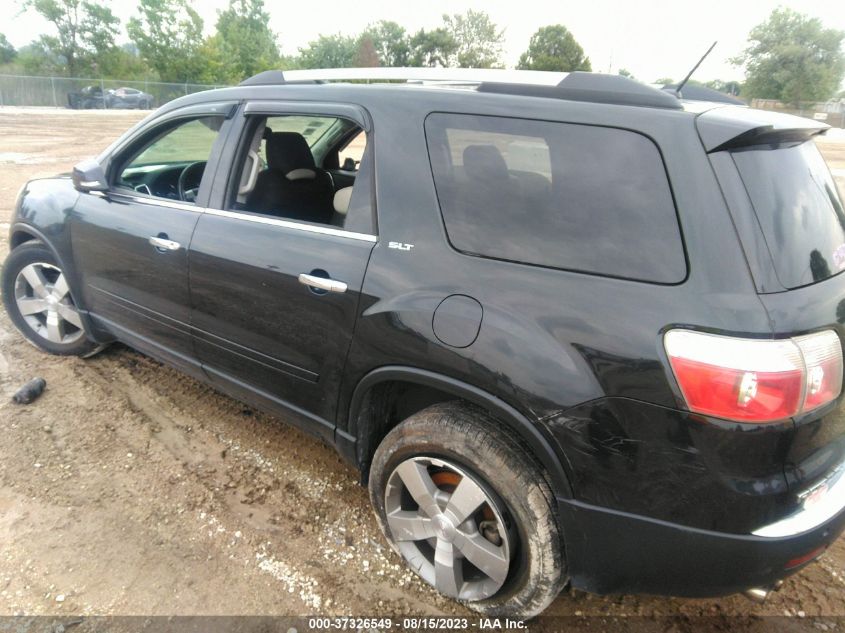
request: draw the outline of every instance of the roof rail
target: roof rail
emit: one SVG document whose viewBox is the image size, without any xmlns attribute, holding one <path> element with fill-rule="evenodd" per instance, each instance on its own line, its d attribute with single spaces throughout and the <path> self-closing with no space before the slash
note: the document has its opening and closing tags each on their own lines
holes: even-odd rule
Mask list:
<svg viewBox="0 0 845 633">
<path fill-rule="evenodd" d="M 393 67 L 314 69 L 302 70 L 266 71 L 244 81 L 241 85 L 277 84 L 281 83 L 366 80 L 371 81 L 419 81 L 423 82 L 436 81 L 476 83 L 489 82 L 529 85 L 558 85 L 568 74 L 563 72 L 555 72 L 520 70 L 457 68 Z"/>
<path fill-rule="evenodd" d="M 400 81 L 426 83 L 440 82 L 445 84 L 476 85 L 479 92 L 518 95 L 600 103 L 632 105 L 673 109 L 681 109 L 682 105 L 676 96 L 670 93 L 618 75 L 582 72 L 571 73 L 539 71 L 455 68 L 408 68 L 378 67 L 276 71 L 265 71 L 244 81 L 240 85 L 275 85 L 297 83 L 317 83 L 329 81 L 369 80 L 374 81 Z"/>
</svg>

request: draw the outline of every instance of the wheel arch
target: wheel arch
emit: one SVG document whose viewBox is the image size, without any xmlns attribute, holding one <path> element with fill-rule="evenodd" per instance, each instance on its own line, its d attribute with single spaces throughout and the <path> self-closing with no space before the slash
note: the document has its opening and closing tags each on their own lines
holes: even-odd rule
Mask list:
<svg viewBox="0 0 845 633">
<path fill-rule="evenodd" d="M 354 455 L 349 455 L 366 479 L 374 452 L 388 431 L 402 420 L 391 421 L 385 408 L 384 394 L 379 394 L 379 389 L 387 389 L 396 384 L 415 385 L 444 395 L 440 400 L 460 399 L 477 405 L 502 422 L 521 439 L 547 472 L 554 492 L 557 496 L 572 498 L 572 490 L 561 460 L 554 450 L 552 442 L 540 428 L 508 403 L 484 390 L 454 378 L 426 370 L 403 366 L 386 366 L 374 370 L 363 377 L 356 386 L 350 402 L 346 431 L 341 434 L 346 443 L 354 443 Z"/>
<path fill-rule="evenodd" d="M 74 300 L 78 308 L 83 309 L 78 299 L 80 293 L 76 292 L 77 287 L 75 270 L 61 253 L 50 241 L 42 231 L 28 224 L 20 223 L 16 223 L 12 228 L 10 239 L 10 252 L 16 248 L 26 243 L 33 242 L 37 242 L 47 248 L 55 258 L 60 268 L 68 275 Z"/>
<path fill-rule="evenodd" d="M 28 224 L 16 223 L 12 228 L 10 236 L 10 253 L 22 245 L 30 243 L 37 243 L 47 248 L 56 260 L 59 267 L 67 276 L 68 282 L 72 296 L 89 337 L 94 336 L 97 341 L 99 337 L 95 337 L 96 330 L 87 309 L 81 300 L 83 295 L 79 290 L 79 281 L 75 269 L 61 253 L 40 230 Z"/>
<path fill-rule="evenodd" d="M 34 241 L 43 242 L 46 246 L 48 243 L 38 231 L 27 225 L 16 225 L 13 229 L 10 238 L 10 251 L 27 242 Z M 48 246 L 54 253 L 58 260 L 58 255 L 53 248 Z"/>
</svg>

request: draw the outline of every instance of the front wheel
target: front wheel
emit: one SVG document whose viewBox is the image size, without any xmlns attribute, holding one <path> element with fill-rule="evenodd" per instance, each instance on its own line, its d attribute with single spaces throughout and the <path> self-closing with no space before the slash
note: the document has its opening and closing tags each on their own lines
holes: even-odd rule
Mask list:
<svg viewBox="0 0 845 633">
<path fill-rule="evenodd" d="M 555 511 L 554 498 L 540 466 L 516 438 L 482 410 L 468 404 L 448 403 L 432 406 L 408 418 L 387 434 L 375 453 L 369 479 L 370 496 L 385 537 L 412 570 L 441 593 L 466 603 L 469 607 L 489 615 L 529 618 L 539 614 L 557 595 L 566 582 L 561 536 Z"/>
<path fill-rule="evenodd" d="M 14 324 L 28 340 L 44 351 L 59 355 L 89 355 L 99 347 L 87 338 L 82 320 L 69 288 L 67 277 L 48 248 L 37 242 L 28 242 L 14 249 L 7 258 L 2 271 L 2 289 L 4 306 Z"/>
</svg>

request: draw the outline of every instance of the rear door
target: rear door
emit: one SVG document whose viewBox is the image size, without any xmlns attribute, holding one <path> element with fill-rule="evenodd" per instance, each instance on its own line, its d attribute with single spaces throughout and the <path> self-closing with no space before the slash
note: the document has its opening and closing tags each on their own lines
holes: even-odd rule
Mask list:
<svg viewBox="0 0 845 633">
<path fill-rule="evenodd" d="M 264 407 L 291 409 L 309 429 L 329 436 L 332 431 L 338 388 L 357 316 L 360 292 L 370 253 L 377 240 L 373 215 L 371 160 L 365 157 L 352 188 L 339 195 L 331 225 L 288 218 L 301 215 L 294 209 L 252 212 L 250 189 L 259 179 L 267 192 L 287 176 L 270 168 L 277 162 L 288 162 L 277 157 L 266 163 L 266 129 L 304 137 L 313 150 L 335 124 L 346 129 L 354 125 L 369 132 L 368 116 L 359 107 L 271 103 L 249 103 L 240 116 L 241 139 L 230 169 L 218 171 L 217 184 L 222 183 L 220 210 L 207 209 L 198 222 L 190 248 L 192 311 L 196 351 L 208 375 L 226 391 Z M 324 177 L 319 156 L 313 156 L 317 164 L 292 170 L 290 178 L 304 177 L 312 182 Z M 265 208 L 285 206 L 266 203 Z"/>
</svg>

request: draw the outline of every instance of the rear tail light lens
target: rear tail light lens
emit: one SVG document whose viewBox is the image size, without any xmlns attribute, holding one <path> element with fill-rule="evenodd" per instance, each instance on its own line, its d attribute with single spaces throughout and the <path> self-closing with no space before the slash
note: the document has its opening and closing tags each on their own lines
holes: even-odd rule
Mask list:
<svg viewBox="0 0 845 633">
<path fill-rule="evenodd" d="M 843 363 L 841 344 L 835 332 L 829 331 L 783 340 L 764 340 L 735 338 L 685 330 L 673 330 L 665 333 L 664 344 L 674 374 L 688 407 L 692 411 L 710 416 L 752 423 L 777 421 L 810 411 L 837 398 L 842 389 Z"/>
<path fill-rule="evenodd" d="M 841 391 L 843 376 L 843 358 L 838 336 L 832 330 L 817 334 L 804 336 L 793 339 L 801 350 L 805 363 L 807 375 L 806 384 L 806 390 L 803 411 L 809 411 L 838 397 Z"/>
</svg>

